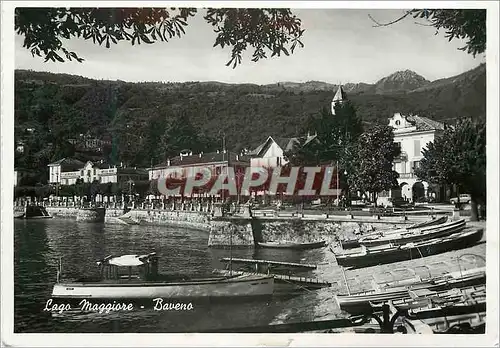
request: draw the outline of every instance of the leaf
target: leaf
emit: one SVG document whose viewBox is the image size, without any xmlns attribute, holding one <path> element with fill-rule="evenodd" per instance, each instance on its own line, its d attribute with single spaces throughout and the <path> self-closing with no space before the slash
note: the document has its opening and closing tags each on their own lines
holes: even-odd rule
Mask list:
<svg viewBox="0 0 500 348">
<path fill-rule="evenodd" d="M 154 42 L 150 40 L 147 36 L 148 35 L 140 35 L 140 36 L 142 40 L 143 41 L 148 44 L 153 44 Z"/>
<path fill-rule="evenodd" d="M 58 55 L 58 54 L 54 52 L 53 57 L 59 61 L 60 62 L 64 62 L 64 59 Z"/>
</svg>

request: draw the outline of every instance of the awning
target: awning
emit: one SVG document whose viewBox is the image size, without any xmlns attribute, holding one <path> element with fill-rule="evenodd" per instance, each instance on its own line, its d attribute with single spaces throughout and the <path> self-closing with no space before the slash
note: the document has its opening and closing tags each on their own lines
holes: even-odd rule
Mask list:
<svg viewBox="0 0 500 348">
<path fill-rule="evenodd" d="M 118 257 L 113 258 L 109 260 L 109 264 L 111 265 L 120 266 L 128 266 L 130 267 L 135 266 L 139 266 L 144 264 L 145 263 L 138 258 L 143 256 L 141 255 L 137 255 L 133 254 L 135 255 L 125 255 Z"/>
</svg>

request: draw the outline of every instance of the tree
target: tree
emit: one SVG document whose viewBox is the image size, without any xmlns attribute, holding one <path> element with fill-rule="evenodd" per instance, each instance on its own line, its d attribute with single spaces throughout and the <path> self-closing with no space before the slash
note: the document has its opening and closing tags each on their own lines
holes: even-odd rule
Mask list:
<svg viewBox="0 0 500 348">
<path fill-rule="evenodd" d="M 347 150 L 357 139 L 362 132 L 362 125 L 361 120 L 357 117 L 355 108 L 350 101 L 335 105 L 335 115 L 332 115 L 329 110 L 323 108 L 319 117 L 307 119 L 304 129 L 310 134 L 316 134 L 315 140 L 305 145 L 304 141 L 285 153 L 286 158 L 293 164 L 298 165 L 318 165 L 322 163 L 337 161 L 346 166 L 350 161 L 350 156 Z"/>
<path fill-rule="evenodd" d="M 407 11 L 402 17 L 390 22 L 382 24 L 376 21 L 370 14 L 369 17 L 376 23 L 376 27 L 391 25 L 409 16 L 416 18 L 427 20 L 428 24 L 423 24 L 432 26 L 436 28 L 436 35 L 440 29 L 445 29 L 445 37 L 450 41 L 454 39 L 466 39 L 466 45 L 458 49 L 465 51 L 470 54 L 476 55 L 485 52 L 486 48 L 486 9 L 415 9 Z"/>
<path fill-rule="evenodd" d="M 476 221 L 478 218 L 478 203 L 486 203 L 486 124 L 482 121 L 473 121 L 470 119 L 464 119 L 458 121 L 454 127 L 447 128 L 442 135 L 433 142 L 429 143 L 426 149 L 422 151 L 424 157 L 420 162 L 420 166 L 416 171 L 416 175 L 422 180 L 438 184 L 457 185 L 460 192 L 470 193 L 471 197 L 471 220 Z"/>
<path fill-rule="evenodd" d="M 15 11 L 15 31 L 24 37 L 23 47 L 31 51 L 33 56 L 45 57 L 45 61 L 51 60 L 60 62 L 75 60 L 82 63 L 83 59 L 75 52 L 69 51 L 61 39 L 82 38 L 110 48 L 111 44 L 116 44 L 120 41 L 129 41 L 132 45 L 144 43 L 149 44 L 159 41 L 166 41 L 184 35 L 188 19 L 198 14 L 201 10 L 193 8 L 29 8 L 17 7 Z M 255 62 L 268 56 L 269 52 L 272 56 L 288 55 L 293 52 L 297 45 L 304 47 L 300 39 L 304 31 L 301 27 L 301 21 L 288 9 L 276 8 L 278 9 L 209 8 L 203 17 L 206 22 L 211 25 L 217 35 L 214 45 L 223 48 L 227 46 L 231 48 L 231 58 L 226 65 L 235 67 L 241 63 L 243 52 L 249 47 L 255 49 L 251 59 Z M 65 57 L 60 56 L 61 51 Z"/>
<path fill-rule="evenodd" d="M 393 169 L 393 162 L 395 157 L 399 155 L 400 149 L 394 142 L 394 136 L 392 128 L 388 126 L 377 126 L 365 132 L 359 137 L 358 142 L 352 155 L 352 171 L 353 175 L 348 175 L 348 182 L 350 186 L 362 192 L 369 192 L 376 206 L 377 194 L 382 191 L 389 190 L 398 186 L 397 179 L 399 175 Z"/>
<path fill-rule="evenodd" d="M 206 146 L 214 147 L 212 143 L 206 143 L 208 139 L 200 139 L 199 133 L 195 126 L 191 122 L 187 114 L 183 113 L 176 117 L 168 126 L 164 133 L 162 140 L 162 144 L 165 156 L 169 157 L 176 156 L 183 150 L 190 150 L 194 153 L 196 153 L 207 150 Z"/>
</svg>

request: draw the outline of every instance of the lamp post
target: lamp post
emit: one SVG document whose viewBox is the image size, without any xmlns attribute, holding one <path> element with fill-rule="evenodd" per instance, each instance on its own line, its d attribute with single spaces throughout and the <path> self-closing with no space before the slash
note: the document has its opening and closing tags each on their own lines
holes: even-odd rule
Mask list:
<svg viewBox="0 0 500 348">
<path fill-rule="evenodd" d="M 132 201 L 132 188 L 135 184 L 133 180 L 131 179 L 130 178 L 127 182 L 129 186 L 129 200 Z"/>
<path fill-rule="evenodd" d="M 239 170 L 236 174 L 236 186 L 238 191 L 237 192 L 237 202 L 238 206 L 240 204 L 241 186 L 241 180 L 243 176 L 244 178 L 244 173 L 241 173 Z"/>
<path fill-rule="evenodd" d="M 56 176 L 56 197 L 58 201 L 59 185 L 59 173 L 57 173 Z"/>
<path fill-rule="evenodd" d="M 337 206 L 338 208 L 340 204 L 339 187 L 339 172 L 338 161 L 336 161 L 336 181 L 337 199 Z"/>
<path fill-rule="evenodd" d="M 222 164 L 224 169 L 225 167 L 225 173 L 227 176 L 227 168 L 229 165 L 229 155 L 228 157 L 227 166 L 225 163 L 225 155 L 226 147 L 225 138 L 225 134 L 223 131 L 219 131 L 219 136 L 222 135 Z M 223 205 L 224 203 L 224 192 L 221 188 L 221 198 Z M 222 171 L 221 169 L 221 173 L 222 175 Z"/>
</svg>

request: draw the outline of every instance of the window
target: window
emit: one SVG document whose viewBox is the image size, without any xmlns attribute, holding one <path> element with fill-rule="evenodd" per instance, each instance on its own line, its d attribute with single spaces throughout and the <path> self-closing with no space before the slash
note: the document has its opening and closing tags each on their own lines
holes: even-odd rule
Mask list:
<svg viewBox="0 0 500 348">
<path fill-rule="evenodd" d="M 400 120 L 396 120 L 395 123 L 395 124 L 399 126 L 400 124 Z"/>
<path fill-rule="evenodd" d="M 421 156 L 421 153 L 420 140 L 414 140 L 414 156 Z"/>
<path fill-rule="evenodd" d="M 420 161 L 414 161 L 412 165 L 412 172 L 416 172 L 414 171 L 419 168 L 419 165 Z"/>
<path fill-rule="evenodd" d="M 394 143 L 397 148 L 399 148 L 400 151 L 401 149 L 401 142 L 396 142 Z"/>
</svg>

